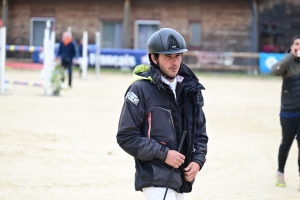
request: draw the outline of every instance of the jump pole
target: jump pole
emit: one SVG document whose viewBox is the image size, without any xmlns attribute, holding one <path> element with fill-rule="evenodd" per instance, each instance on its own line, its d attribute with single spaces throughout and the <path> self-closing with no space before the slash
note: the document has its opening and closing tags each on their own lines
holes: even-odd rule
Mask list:
<svg viewBox="0 0 300 200">
<path fill-rule="evenodd" d="M 43 81 L 44 95 L 48 95 L 48 89 L 51 88 L 51 61 L 52 63 L 51 56 L 50 31 L 51 23 L 49 19 L 46 23 L 46 27 L 44 31 L 44 38 L 43 43 L 44 55 L 43 68 L 41 73 L 42 75 Z"/>
</svg>

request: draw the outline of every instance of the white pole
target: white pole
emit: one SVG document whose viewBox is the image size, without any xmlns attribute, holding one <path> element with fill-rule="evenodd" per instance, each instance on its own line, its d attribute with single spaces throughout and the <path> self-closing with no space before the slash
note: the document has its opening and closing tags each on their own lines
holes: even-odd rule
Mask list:
<svg viewBox="0 0 300 200">
<path fill-rule="evenodd" d="M 96 32 L 96 53 L 95 51 L 96 55 L 95 57 L 96 59 L 95 67 L 96 69 L 96 74 L 97 78 L 99 78 L 100 72 L 100 56 L 101 50 L 100 52 L 101 48 L 101 34 L 100 32 Z"/>
<path fill-rule="evenodd" d="M 51 59 L 51 53 L 49 48 L 50 44 L 50 28 L 51 24 L 49 19 L 46 23 L 46 27 L 44 31 L 44 39 L 43 44 L 44 54 L 44 58 L 42 74 L 43 82 L 44 94 L 47 95 L 47 91 L 49 87 L 50 89 L 51 83 Z"/>
<path fill-rule="evenodd" d="M 4 76 L 5 72 L 5 68 L 6 52 L 6 27 L 2 27 L 0 31 L 1 36 L 0 41 L 1 44 L 0 45 L 1 50 L 0 61 L 0 74 L 1 72 L 0 79 L 0 86 L 1 84 L 0 93 L 3 94 L 4 94 L 4 90 L 5 78 Z"/>
<path fill-rule="evenodd" d="M 67 29 L 67 33 L 68 32 L 70 37 L 72 37 L 72 27 L 70 25 Z"/>
<path fill-rule="evenodd" d="M 82 52 L 83 50 L 82 55 L 81 65 L 82 73 L 82 78 L 86 78 L 88 63 L 87 53 L 88 49 L 88 35 L 87 31 L 84 31 L 83 35 L 82 48 Z"/>
<path fill-rule="evenodd" d="M 55 57 L 55 45 L 56 31 L 54 30 L 51 31 L 50 42 L 50 59 L 51 63 L 55 64 L 54 63 Z"/>
</svg>

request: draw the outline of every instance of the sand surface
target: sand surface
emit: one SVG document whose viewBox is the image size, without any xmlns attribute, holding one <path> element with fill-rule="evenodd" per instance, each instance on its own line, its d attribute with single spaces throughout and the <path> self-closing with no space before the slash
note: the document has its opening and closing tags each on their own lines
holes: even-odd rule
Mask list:
<svg viewBox="0 0 300 200">
<path fill-rule="evenodd" d="M 143 193 L 134 191 L 134 167 L 133 158 L 124 152 L 117 144 L 115 137 L 124 94 L 131 81 L 131 73 L 114 73 L 104 72 L 97 80 L 94 74 L 89 74 L 87 79 L 83 80 L 78 77 L 78 73 L 74 73 L 73 89 L 62 91 L 60 97 L 43 96 L 43 88 L 29 86 L 11 85 L 10 91 L 0 97 L 0 200 L 34 199 L 77 200 L 144 200 Z M 274 176 L 277 166 L 277 153 L 281 137 L 281 130 L 279 122 L 279 115 L 281 78 L 246 77 L 199 74 L 200 82 L 207 88 L 203 93 L 205 101 L 204 111 L 207 118 L 207 132 L 209 136 L 207 162 L 202 171 L 198 174 L 192 193 L 186 195 L 186 200 L 229 199 L 285 199 L 292 200 L 300 199 L 299 182 L 297 160 L 297 145 L 294 141 L 286 166 L 286 174 L 287 188 L 276 187 Z M 39 71 L 25 71 L 8 69 L 5 76 L 11 80 L 41 82 Z"/>
</svg>

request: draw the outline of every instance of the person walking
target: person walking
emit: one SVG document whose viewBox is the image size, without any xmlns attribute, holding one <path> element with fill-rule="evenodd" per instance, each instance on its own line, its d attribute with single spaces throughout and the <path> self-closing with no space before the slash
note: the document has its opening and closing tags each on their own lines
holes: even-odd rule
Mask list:
<svg viewBox="0 0 300 200">
<path fill-rule="evenodd" d="M 295 35 L 291 40 L 291 47 L 287 52 L 284 58 L 272 66 L 271 71 L 272 75 L 282 76 L 283 81 L 282 86 L 281 96 L 281 100 L 280 121 L 282 129 L 282 137 L 279 149 L 278 158 L 278 169 L 276 175 L 276 185 L 282 187 L 286 186 L 284 175 L 284 170 L 288 156 L 290 148 L 295 138 L 297 139 L 298 147 L 298 164 L 299 178 L 300 176 L 300 35 Z M 300 189 L 300 179 L 299 181 L 299 191 Z"/>
<path fill-rule="evenodd" d="M 68 32 L 64 32 L 62 35 L 62 39 L 59 45 L 57 56 L 58 58 L 60 55 L 61 59 L 61 64 L 64 69 L 68 71 L 68 83 L 70 89 L 72 86 L 72 76 L 73 60 L 76 56 L 76 46 L 72 40 L 72 38 Z M 65 81 L 63 80 L 62 80 L 63 82 Z"/>
<path fill-rule="evenodd" d="M 173 200 L 184 200 L 184 193 L 192 192 L 192 186 L 198 173 L 203 167 L 206 160 L 208 137 L 206 131 L 206 119 L 202 108 L 204 104 L 202 93 L 203 87 L 196 76 L 182 61 L 183 53 L 187 51 L 185 41 L 181 34 L 174 29 L 166 28 L 162 28 L 150 37 L 147 44 L 148 54 L 150 62 L 150 66 L 144 64 L 136 66 L 134 70 L 134 80 L 126 92 L 124 102 L 120 116 L 116 138 L 119 145 L 124 151 L 134 157 L 136 170 L 135 175 L 135 191 L 142 191 L 145 196 L 146 200 L 162 199 Z"/>
</svg>

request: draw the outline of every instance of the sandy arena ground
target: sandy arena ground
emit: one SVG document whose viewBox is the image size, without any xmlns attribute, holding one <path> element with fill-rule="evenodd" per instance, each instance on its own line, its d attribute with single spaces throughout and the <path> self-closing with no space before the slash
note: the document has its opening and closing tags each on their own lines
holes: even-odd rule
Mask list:
<svg viewBox="0 0 300 200">
<path fill-rule="evenodd" d="M 133 159 L 119 148 L 115 138 L 117 130 L 118 121 L 124 94 L 131 81 L 131 73 L 102 73 L 100 79 L 96 79 L 93 74 L 89 74 L 87 80 L 80 80 L 77 71 L 74 75 L 73 89 L 63 91 L 60 97 L 43 96 L 43 89 L 36 87 L 12 85 L 9 93 L 0 96 L 0 200 L 42 200 L 137 200 L 144 199 L 142 192 L 134 192 L 134 166 Z M 279 121 L 279 110 L 281 79 L 277 77 L 270 78 L 220 75 L 207 75 L 199 74 L 199 80 L 207 88 L 204 92 L 205 104 L 204 110 L 207 118 L 207 131 L 210 139 L 206 165 L 197 177 L 193 192 L 186 195 L 186 200 L 229 199 L 260 199 L 265 200 L 278 199 L 296 200 L 300 199 L 299 182 L 297 162 L 297 146 L 295 141 L 291 149 L 286 168 L 287 188 L 276 187 L 274 176 L 277 166 L 277 154 L 281 133 Z M 42 82 L 39 71 L 26 71 L 8 69 L 5 76 L 12 80 Z"/>
</svg>

